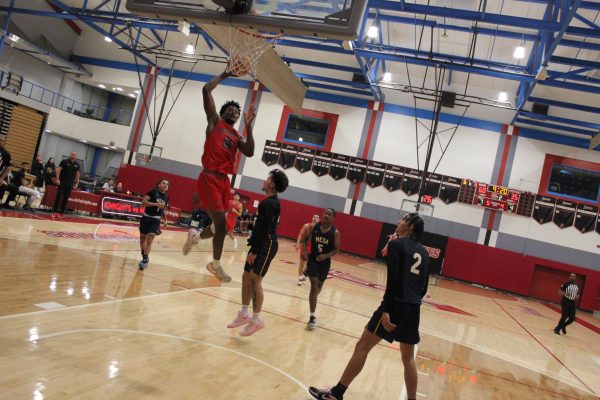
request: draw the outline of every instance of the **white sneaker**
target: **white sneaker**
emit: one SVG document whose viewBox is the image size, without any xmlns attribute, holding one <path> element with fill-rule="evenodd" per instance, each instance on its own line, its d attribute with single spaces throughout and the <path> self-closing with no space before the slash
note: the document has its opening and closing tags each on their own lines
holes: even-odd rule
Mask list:
<svg viewBox="0 0 600 400">
<path fill-rule="evenodd" d="M 230 275 L 226 273 L 222 267 L 215 268 L 212 262 L 209 262 L 206 266 L 207 270 L 212 274 L 218 279 L 223 282 L 227 283 L 231 281 L 232 279 Z"/>
<path fill-rule="evenodd" d="M 309 321 L 306 326 L 306 329 L 309 330 L 314 330 L 318 325 L 316 318 L 311 316 L 309 319 Z"/>
<path fill-rule="evenodd" d="M 257 322 L 253 319 L 251 319 L 247 325 L 241 330 L 239 334 L 242 336 L 250 336 L 256 332 L 264 328 L 265 326 L 265 322 L 261 319 L 260 318 Z"/>
<path fill-rule="evenodd" d="M 200 239 L 200 235 L 202 231 L 202 229 L 198 230 L 191 228 L 188 232 L 187 238 L 183 248 L 183 254 L 185 255 L 189 254 L 192 248 L 195 244 L 197 244 Z"/>
</svg>

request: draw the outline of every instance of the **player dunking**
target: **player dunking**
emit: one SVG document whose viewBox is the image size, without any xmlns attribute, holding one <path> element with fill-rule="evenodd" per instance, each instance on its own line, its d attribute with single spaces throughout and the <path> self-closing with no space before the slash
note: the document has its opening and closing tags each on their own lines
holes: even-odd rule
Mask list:
<svg viewBox="0 0 600 400">
<path fill-rule="evenodd" d="M 227 327 L 234 328 L 246 325 L 240 332 L 240 336 L 248 336 L 265 327 L 264 321 L 259 318 L 264 298 L 262 286 L 262 280 L 266 274 L 271 262 L 278 250 L 277 230 L 280 214 L 280 204 L 277 194 L 285 191 L 288 185 L 288 179 L 283 171 L 276 169 L 270 172 L 261 189 L 265 192 L 266 198 L 258 205 L 258 217 L 248 243 L 251 247 L 247 256 L 242 279 L 242 307 L 237 316 Z M 248 309 L 251 299 L 253 303 L 253 315 L 250 319 Z"/>
<path fill-rule="evenodd" d="M 302 285 L 306 283 L 305 269 L 306 267 L 306 258 L 302 254 L 302 241 L 312 223 L 313 224 L 318 223 L 320 218 L 318 214 L 313 215 L 311 223 L 307 223 L 303 225 L 299 233 L 296 243 L 294 247 L 300 253 L 299 259 L 299 263 L 298 276 L 299 274 L 298 282 L 298 286 Z M 307 252 L 310 252 L 310 249 L 307 249 Z"/>
<path fill-rule="evenodd" d="M 306 274 L 310 280 L 311 287 L 309 296 L 310 316 L 307 326 L 307 330 L 312 330 L 317 327 L 316 313 L 317 299 L 330 270 L 331 262 L 331 257 L 338 253 L 340 246 L 340 232 L 332 225 L 336 214 L 335 210 L 328 208 L 324 211 L 322 223 L 311 223 L 305 233 L 303 240 L 302 254 L 307 260 L 307 267 Z M 307 243 L 310 238 L 311 253 L 308 253 L 307 247 Z"/>
<path fill-rule="evenodd" d="M 227 215 L 226 222 L 227 234 L 232 240 L 234 244 L 234 248 L 237 249 L 238 245 L 237 240 L 234 235 L 234 230 L 238 219 L 241 215 L 243 210 L 243 206 L 240 201 L 240 197 L 238 193 L 234 193 L 234 199 L 229 202 Z"/>
<path fill-rule="evenodd" d="M 142 217 L 140 221 L 140 246 L 142 258 L 138 265 L 140 270 L 144 270 L 147 266 L 149 262 L 149 256 L 154 238 L 160 231 L 161 220 L 165 227 L 167 226 L 166 214 L 164 212 L 165 207 L 168 205 L 169 199 L 167 192 L 169 188 L 169 181 L 165 179 L 161 179 L 157 183 L 156 187 L 148 192 L 143 198 L 142 205 L 145 209 Z"/>
<path fill-rule="evenodd" d="M 199 231 L 192 229 L 188 232 L 188 237 L 183 249 L 184 256 L 189 253 L 194 243 L 200 238 L 204 239 L 212 237 L 213 251 L 213 260 L 206 265 L 207 269 L 221 281 L 230 282 L 231 278 L 223 269 L 220 263 L 226 231 L 226 214 L 230 193 L 230 182 L 228 174 L 235 174 L 235 163 L 238 149 L 248 157 L 253 157 L 255 145 L 251 126 L 255 116 L 254 109 L 250 108 L 245 115 L 244 124 L 247 135 L 245 139 L 233 127 L 239 118 L 241 109 L 238 103 L 234 101 L 227 101 L 217 113 L 212 93 L 215 87 L 223 80 L 234 75 L 229 72 L 225 71 L 208 82 L 202 89 L 204 106 L 208 122 L 202 160 L 203 169 L 197 180 L 198 193 L 203 207 L 212 220 L 212 227 Z"/>
<path fill-rule="evenodd" d="M 400 349 L 404 370 L 404 377 L 408 400 L 416 400 L 418 377 L 414 357 L 414 346 L 420 341 L 419 330 L 421 299 L 426 295 L 429 275 L 429 258 L 427 250 L 419 241 L 424 229 L 424 222 L 417 213 L 411 213 L 401 219 L 396 228 L 397 238 L 388 242 L 387 281 L 385 293 L 380 307 L 376 310 L 355 347 L 354 352 L 337 385 L 329 389 L 308 388 L 310 393 L 314 398 L 321 400 L 343 400 L 343 396 L 347 388 L 361 371 L 371 350 L 383 339 L 391 343 L 395 340 L 400 342 Z"/>
</svg>

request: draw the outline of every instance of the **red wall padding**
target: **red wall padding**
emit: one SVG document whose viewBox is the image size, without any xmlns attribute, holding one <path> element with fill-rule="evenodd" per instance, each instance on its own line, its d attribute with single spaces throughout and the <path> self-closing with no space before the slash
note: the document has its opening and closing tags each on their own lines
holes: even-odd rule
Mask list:
<svg viewBox="0 0 600 400">
<path fill-rule="evenodd" d="M 451 238 L 449 238 L 447 245 L 442 275 L 515 293 L 540 298 L 537 285 L 544 285 L 544 282 L 536 282 L 534 274 L 536 264 L 554 270 L 572 272 L 585 277 L 585 285 L 580 307 L 587 310 L 593 310 L 596 303 L 600 305 L 600 271 L 595 271 L 553 261 L 534 257 Z M 122 165 L 119 171 L 118 181 L 123 182 L 124 188 L 139 193 L 144 193 L 151 189 L 157 180 L 164 177 L 170 180 L 171 204 L 186 211 L 193 210 L 192 197 L 196 190 L 196 180 L 136 166 Z M 335 224 L 340 229 L 341 239 L 341 249 L 346 252 L 372 258 L 376 257 L 378 241 L 383 223 L 338 212 Z M 310 221 L 313 214 L 322 215 L 324 209 L 287 200 L 281 200 L 282 212 L 278 233 L 283 237 L 296 238 L 303 224 Z M 240 193 L 249 197 L 248 203 L 250 211 L 254 211 L 254 200 L 260 201 L 265 197 L 258 186 L 255 192 L 239 190 Z M 558 289 L 557 285 L 550 290 L 555 293 Z M 546 286 L 554 286 L 546 281 Z"/>
<path fill-rule="evenodd" d="M 532 297 L 556 303 L 561 302 L 561 296 L 559 292 L 560 286 L 569 280 L 570 272 L 547 267 L 540 265 L 534 266 L 534 273 L 531 290 L 530 292 Z"/>
<path fill-rule="evenodd" d="M 558 271 L 573 272 L 586 280 L 581 300 L 580 307 L 587 310 L 593 310 L 600 294 L 600 271 L 595 271 L 532 256 L 525 256 L 512 252 L 451 238 L 449 238 L 447 246 L 442 275 L 470 282 L 481 284 L 503 290 L 532 297 L 536 297 L 534 274 L 537 265 Z M 552 293 L 558 291 L 559 285 L 552 288 Z"/>
</svg>

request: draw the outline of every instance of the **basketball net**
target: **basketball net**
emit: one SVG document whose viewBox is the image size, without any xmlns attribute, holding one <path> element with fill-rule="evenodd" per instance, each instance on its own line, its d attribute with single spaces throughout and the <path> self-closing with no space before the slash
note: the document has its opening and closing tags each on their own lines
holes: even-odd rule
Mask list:
<svg viewBox="0 0 600 400">
<path fill-rule="evenodd" d="M 236 27 L 229 28 L 229 63 L 226 71 L 236 76 L 252 75 L 255 79 L 258 61 L 263 53 L 269 48 L 275 45 L 280 38 L 283 37 L 283 34 L 272 35 L 268 34 L 262 34 L 258 32 L 246 30 Z"/>
</svg>

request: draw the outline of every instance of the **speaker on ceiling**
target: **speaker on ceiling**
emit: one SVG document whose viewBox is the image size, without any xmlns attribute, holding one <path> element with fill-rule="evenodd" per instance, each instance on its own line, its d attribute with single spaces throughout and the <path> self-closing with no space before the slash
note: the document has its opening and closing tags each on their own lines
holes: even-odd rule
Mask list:
<svg viewBox="0 0 600 400">
<path fill-rule="evenodd" d="M 445 107 L 454 108 L 456 98 L 456 94 L 455 92 L 451 92 L 443 91 L 442 94 L 441 98 L 442 106 Z"/>
<path fill-rule="evenodd" d="M 359 73 L 353 73 L 352 80 L 352 82 L 365 84 L 368 85 L 369 85 L 369 83 L 367 79 L 363 74 Z"/>
<path fill-rule="evenodd" d="M 546 115 L 548 114 L 549 106 L 550 105 L 538 103 L 533 103 L 532 106 L 531 112 L 535 114 Z"/>
</svg>

